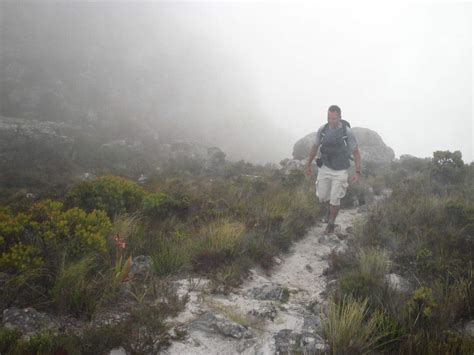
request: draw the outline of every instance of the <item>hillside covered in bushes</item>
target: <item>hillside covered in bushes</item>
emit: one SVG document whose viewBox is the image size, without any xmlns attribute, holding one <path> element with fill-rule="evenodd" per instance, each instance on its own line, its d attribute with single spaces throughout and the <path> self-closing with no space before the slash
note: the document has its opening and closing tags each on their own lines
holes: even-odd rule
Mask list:
<svg viewBox="0 0 474 355">
<path fill-rule="evenodd" d="M 0 332 L 0 352 L 5 353 L 53 353 L 59 349 L 68 353 L 104 353 L 118 347 L 137 354 L 154 352 L 183 337 L 186 333 L 169 332 L 167 318 L 178 315 L 188 300 L 186 295 L 178 295 L 172 283 L 177 279 L 209 278 L 211 292 L 225 295 L 235 290 L 255 267 L 271 272 L 277 260 L 319 220 L 320 210 L 312 182 L 306 179 L 301 171 L 227 162 L 216 171 L 189 162 L 158 171 L 140 184 L 122 177 L 107 175 L 76 183 L 60 199 L 12 197 L 0 209 L 0 273 L 2 289 L 1 304 L 5 320 L 33 308 L 38 319 L 33 328 L 13 330 L 4 326 Z M 342 206 L 364 210 L 348 241 L 348 248 L 333 252 L 329 258 L 328 279 L 327 304 L 320 334 L 327 344 L 324 351 L 336 354 L 369 352 L 414 354 L 451 353 L 469 354 L 474 348 L 471 326 L 474 315 L 474 303 L 472 257 L 474 253 L 474 206 L 473 165 L 465 165 L 459 152 L 434 152 L 432 160 L 407 157 L 384 166 L 365 165 L 363 181 L 349 189 Z M 371 205 L 372 197 L 389 189 L 391 196 Z M 111 311 L 127 315 L 110 323 L 103 320 Z"/>
</svg>

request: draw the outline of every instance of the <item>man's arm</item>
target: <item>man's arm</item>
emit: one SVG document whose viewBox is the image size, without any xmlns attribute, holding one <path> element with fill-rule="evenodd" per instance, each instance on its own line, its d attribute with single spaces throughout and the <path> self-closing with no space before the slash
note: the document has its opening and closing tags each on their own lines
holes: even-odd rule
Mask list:
<svg viewBox="0 0 474 355">
<path fill-rule="evenodd" d="M 309 153 L 308 162 L 305 171 L 305 173 L 307 176 L 311 176 L 312 172 L 311 165 L 312 162 L 316 156 L 319 148 L 319 144 L 313 144 Z"/>
</svg>

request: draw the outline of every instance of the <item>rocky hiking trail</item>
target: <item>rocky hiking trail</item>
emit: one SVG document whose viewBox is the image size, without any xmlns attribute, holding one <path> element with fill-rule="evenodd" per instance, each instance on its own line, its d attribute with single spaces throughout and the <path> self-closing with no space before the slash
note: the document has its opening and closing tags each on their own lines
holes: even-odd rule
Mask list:
<svg viewBox="0 0 474 355">
<path fill-rule="evenodd" d="M 295 351 L 305 354 L 313 354 L 325 349 L 324 341 L 318 334 L 321 329 L 322 306 L 326 300 L 324 296 L 327 284 L 324 272 L 328 265 L 328 257 L 332 251 L 339 251 L 346 247 L 349 234 L 354 221 L 360 214 L 357 209 L 341 210 L 337 220 L 338 226 L 335 233 L 328 236 L 324 235 L 325 225 L 321 224 L 311 228 L 304 237 L 293 244 L 289 252 L 276 261 L 277 265 L 268 273 L 258 269 L 252 269 L 248 278 L 240 287 L 227 295 L 211 294 L 208 289 L 209 281 L 200 278 L 176 281 L 177 293 L 182 296 L 188 294 L 189 300 L 184 311 L 169 321 L 176 333 L 183 332 L 182 340 L 173 342 L 162 354 L 284 354 Z"/>
</svg>

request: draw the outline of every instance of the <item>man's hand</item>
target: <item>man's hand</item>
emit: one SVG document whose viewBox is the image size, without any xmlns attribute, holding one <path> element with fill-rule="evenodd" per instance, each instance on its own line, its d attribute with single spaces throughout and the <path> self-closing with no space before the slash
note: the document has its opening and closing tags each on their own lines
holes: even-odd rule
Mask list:
<svg viewBox="0 0 474 355">
<path fill-rule="evenodd" d="M 352 184 L 354 184 L 358 182 L 360 178 L 360 172 L 357 172 L 351 177 L 350 182 Z"/>
<path fill-rule="evenodd" d="M 312 175 L 312 167 L 311 165 L 307 165 L 305 171 L 306 172 L 304 172 L 307 177 L 311 177 Z"/>
</svg>

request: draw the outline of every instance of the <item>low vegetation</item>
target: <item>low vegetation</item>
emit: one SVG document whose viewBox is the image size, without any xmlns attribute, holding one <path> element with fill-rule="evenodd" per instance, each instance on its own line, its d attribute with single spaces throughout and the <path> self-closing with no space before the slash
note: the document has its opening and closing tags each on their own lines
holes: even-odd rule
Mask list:
<svg viewBox="0 0 474 355">
<path fill-rule="evenodd" d="M 361 222 L 356 229 L 356 237 L 345 253 L 331 255 L 331 274 L 337 278 L 337 288 L 325 330 L 333 353 L 362 352 L 370 350 L 369 346 L 377 346 L 377 352 L 417 354 L 470 354 L 474 352 L 474 339 L 463 332 L 463 325 L 474 318 L 474 271 L 473 267 L 474 243 L 474 165 L 464 165 L 459 152 L 435 152 L 431 161 L 414 158 L 406 159 L 392 165 L 382 176 L 385 185 L 393 190 L 390 198 L 370 209 L 366 220 Z M 355 342 L 350 342 L 348 332 L 356 333 L 368 327 L 369 319 L 378 319 L 382 332 L 370 330 L 369 342 L 363 342 L 354 350 Z M 348 303 L 364 310 L 363 324 L 347 320 L 349 316 L 343 312 Z M 389 274 L 398 274 L 408 285 L 395 285 L 389 279 Z M 330 332 L 336 324 L 347 324 L 350 329 L 344 332 Z"/>
<path fill-rule="evenodd" d="M 167 343 L 167 329 L 164 319 L 184 305 L 186 298 L 177 298 L 172 291 L 159 295 L 174 278 L 192 275 L 205 276 L 211 279 L 212 288 L 217 292 L 228 292 L 240 283 L 250 268 L 258 264 L 265 268 L 272 267 L 274 256 L 285 250 L 315 222 L 319 211 L 314 191 L 299 171 L 284 174 L 277 170 L 240 162 L 227 164 L 220 172 L 210 173 L 185 164 L 158 173 L 142 186 L 121 177 L 106 176 L 76 184 L 66 193 L 63 201 L 41 200 L 25 204 L 11 204 L 0 209 L 0 269 L 2 281 L 2 309 L 14 306 L 21 308 L 28 306 L 53 314 L 71 316 L 88 321 L 102 312 L 119 307 L 132 315 L 132 323 L 122 322 L 112 327 L 97 327 L 78 334 L 43 333 L 26 342 L 15 333 L 3 328 L 0 337 L 0 348 L 9 353 L 47 353 L 61 348 L 70 353 L 90 353 L 102 335 L 110 339 L 98 348 L 105 350 L 120 346 L 136 354 L 149 351 L 153 339 L 160 339 L 161 346 Z M 129 281 L 131 259 L 139 255 L 151 256 L 152 266 L 143 284 L 136 280 Z M 164 299 L 162 306 L 153 303 L 157 299 Z M 153 311 L 155 324 L 148 324 Z M 142 340 L 137 342 L 137 330 Z"/>
</svg>

